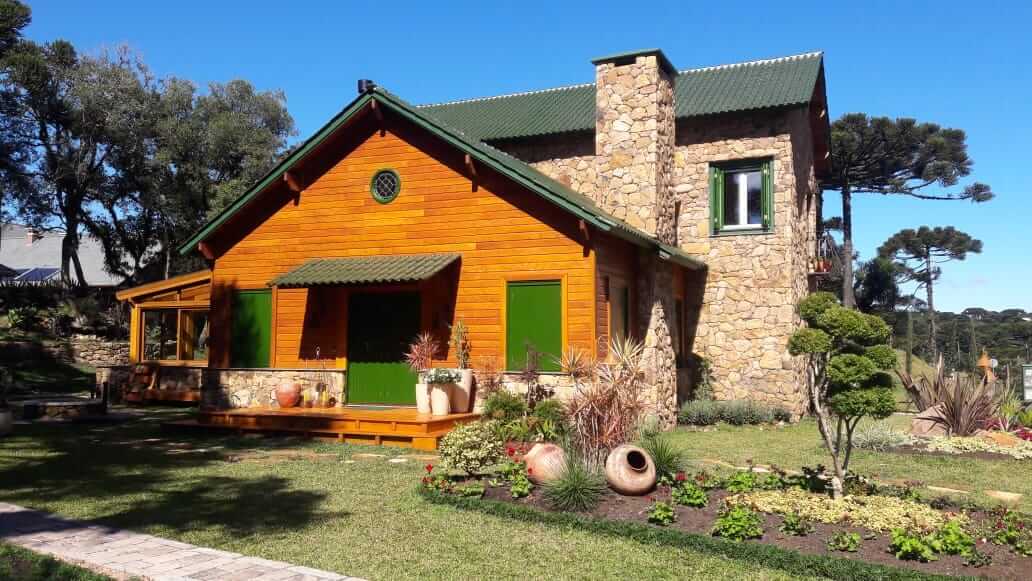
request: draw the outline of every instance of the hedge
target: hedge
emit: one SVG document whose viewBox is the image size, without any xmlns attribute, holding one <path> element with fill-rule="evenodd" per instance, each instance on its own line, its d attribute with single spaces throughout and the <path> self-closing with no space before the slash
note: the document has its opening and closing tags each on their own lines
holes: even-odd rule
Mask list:
<svg viewBox="0 0 1032 581">
<path fill-rule="evenodd" d="M 593 533 L 631 539 L 637 542 L 675 547 L 752 563 L 808 577 L 818 576 L 840 580 L 930 581 L 937 580 L 976 579 L 972 577 L 951 577 L 828 556 L 805 554 L 769 545 L 754 543 L 736 543 L 712 537 L 669 529 L 663 529 L 640 523 L 602 519 L 574 513 L 550 512 L 508 502 L 455 496 L 420 487 L 419 494 L 429 502 L 527 522 L 570 527 Z"/>
</svg>

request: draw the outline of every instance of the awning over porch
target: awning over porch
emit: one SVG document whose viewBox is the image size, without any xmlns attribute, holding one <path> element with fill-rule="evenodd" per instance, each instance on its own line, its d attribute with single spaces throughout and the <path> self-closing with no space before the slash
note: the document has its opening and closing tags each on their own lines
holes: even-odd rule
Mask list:
<svg viewBox="0 0 1032 581">
<path fill-rule="evenodd" d="M 272 280 L 268 285 L 284 288 L 291 288 L 336 285 L 410 282 L 425 280 L 441 271 L 460 258 L 460 254 L 453 253 L 435 254 L 355 257 L 347 258 L 329 258 L 312 260 Z"/>
</svg>

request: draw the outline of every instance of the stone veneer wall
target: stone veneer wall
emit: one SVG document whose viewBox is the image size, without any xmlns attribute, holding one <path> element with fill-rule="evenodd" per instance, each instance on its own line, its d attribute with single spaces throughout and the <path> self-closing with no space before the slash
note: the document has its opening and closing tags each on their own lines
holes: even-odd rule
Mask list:
<svg viewBox="0 0 1032 581">
<path fill-rule="evenodd" d="M 331 397 L 335 399 L 337 407 L 344 405 L 345 379 L 345 370 L 289 369 L 227 369 L 205 368 L 202 389 L 202 407 L 209 409 L 230 409 L 257 406 L 276 406 L 275 390 L 283 382 L 296 382 L 301 384 L 304 390 L 314 389 L 319 383 L 327 386 Z"/>
<path fill-rule="evenodd" d="M 99 365 L 112 365 L 127 364 L 129 356 L 129 343 L 122 341 L 108 341 L 95 336 L 87 335 L 75 335 L 69 341 L 72 359 L 78 363 L 83 363 L 95 367 Z"/>
<path fill-rule="evenodd" d="M 780 405 L 800 415 L 806 411 L 803 362 L 787 353 L 787 339 L 801 323 L 794 306 L 808 291 L 807 273 L 815 253 L 816 181 L 813 171 L 812 144 L 807 111 L 801 108 L 783 112 L 742 114 L 683 121 L 678 124 L 674 177 L 676 197 L 680 203 L 678 234 L 680 248 L 703 259 L 709 265 L 693 350 L 710 361 L 717 399 L 752 399 Z M 709 167 L 712 162 L 771 157 L 774 161 L 774 232 L 767 234 L 710 236 Z"/>
</svg>

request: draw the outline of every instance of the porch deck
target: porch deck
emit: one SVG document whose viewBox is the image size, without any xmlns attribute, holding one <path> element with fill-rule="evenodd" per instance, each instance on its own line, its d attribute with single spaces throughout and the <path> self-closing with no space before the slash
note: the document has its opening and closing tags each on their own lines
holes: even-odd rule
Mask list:
<svg viewBox="0 0 1032 581">
<path fill-rule="evenodd" d="M 354 406 L 334 408 L 282 408 L 261 406 L 218 411 L 200 411 L 196 420 L 169 422 L 166 427 L 224 430 L 242 432 L 259 432 L 299 434 L 309 437 L 332 437 L 342 442 L 407 447 L 423 450 L 436 450 L 440 439 L 456 425 L 478 419 L 477 413 L 462 413 L 439 416 L 418 413 L 414 408 L 400 407 L 386 407 L 382 409 Z"/>
</svg>

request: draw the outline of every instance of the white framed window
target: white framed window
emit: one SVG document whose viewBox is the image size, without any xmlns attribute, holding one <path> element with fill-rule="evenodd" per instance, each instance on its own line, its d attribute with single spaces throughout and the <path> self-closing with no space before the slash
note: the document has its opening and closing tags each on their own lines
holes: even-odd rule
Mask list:
<svg viewBox="0 0 1032 581">
<path fill-rule="evenodd" d="M 711 166 L 711 217 L 714 234 L 725 234 L 746 231 L 768 231 L 773 227 L 772 160 L 753 160 L 742 162 L 736 162 Z"/>
</svg>

